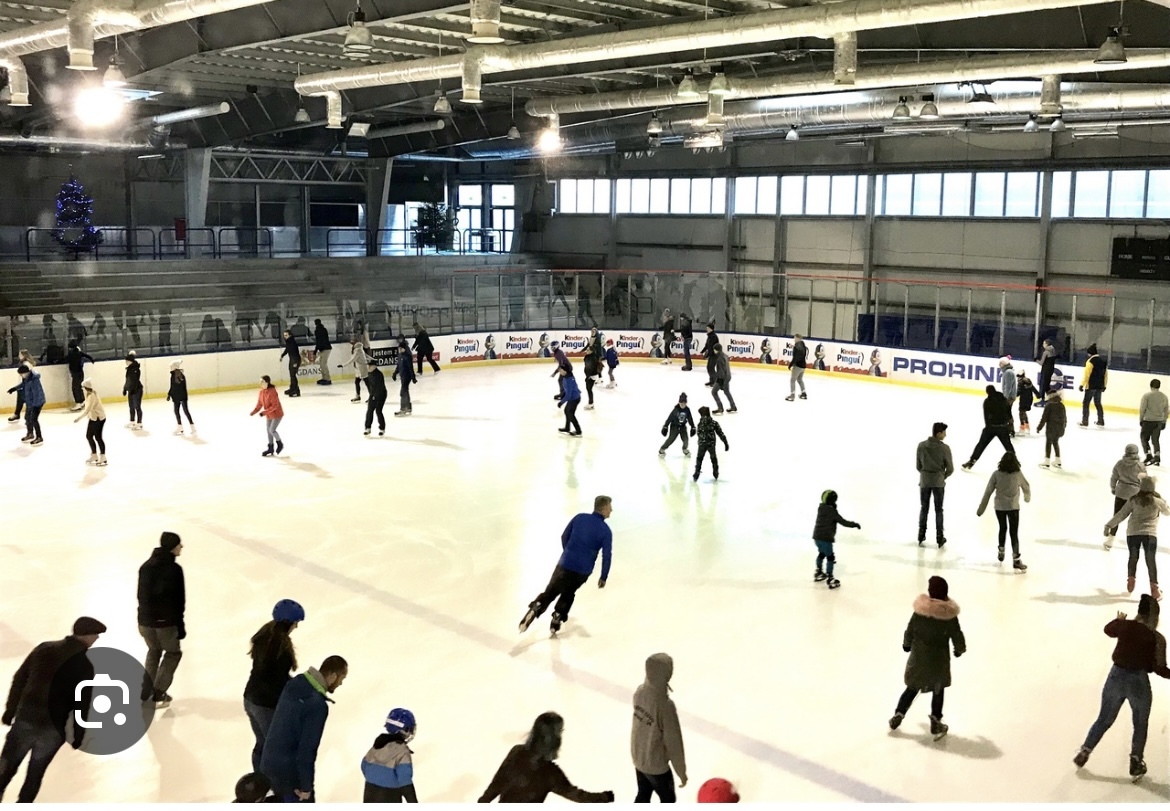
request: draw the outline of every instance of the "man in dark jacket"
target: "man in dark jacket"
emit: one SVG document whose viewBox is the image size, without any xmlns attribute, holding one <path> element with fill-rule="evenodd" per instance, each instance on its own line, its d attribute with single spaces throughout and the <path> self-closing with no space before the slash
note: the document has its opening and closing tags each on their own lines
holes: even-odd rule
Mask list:
<svg viewBox="0 0 1170 811">
<path fill-rule="evenodd" d="M 712 365 L 710 361 L 713 349 L 719 342 L 718 334 L 716 334 L 713 321 L 707 323 L 706 328 L 706 341 L 701 353 L 703 357 L 708 358 L 708 368 L 709 380 L 706 387 L 713 387 L 715 378 Z"/>
<path fill-rule="evenodd" d="M 434 351 L 434 346 L 426 330 L 417 321 L 413 324 L 416 334 L 415 342 L 413 350 L 417 359 L 417 374 L 421 375 L 423 371 L 423 360 L 427 360 L 436 374 L 441 371 L 440 367 L 435 361 L 433 357 Z"/>
<path fill-rule="evenodd" d="M 396 369 L 392 376 L 392 380 L 398 380 L 401 376 L 400 389 L 400 411 L 395 412 L 395 416 L 410 416 L 412 412 L 412 404 L 409 391 L 410 384 L 417 382 L 413 361 L 408 342 L 403 337 L 399 343 L 398 357 Z"/>
<path fill-rule="evenodd" d="M 712 394 L 717 406 L 713 414 L 722 414 L 724 410 L 719 395 L 720 391 L 726 394 L 729 402 L 729 413 L 737 413 L 737 407 L 729 388 L 731 376 L 731 370 L 729 362 L 720 344 L 715 344 L 708 360 L 708 371 L 713 375 L 714 383 Z"/>
<path fill-rule="evenodd" d="M 290 380 L 289 389 L 285 391 L 286 396 L 299 397 L 300 393 L 299 382 L 297 376 L 301 363 L 300 349 L 295 337 L 287 330 L 283 332 L 284 346 L 280 359 L 288 358 L 288 365 Z"/>
<path fill-rule="evenodd" d="M 383 409 L 388 396 L 383 374 L 378 367 L 377 359 L 371 358 L 368 362 L 369 371 L 366 381 L 368 395 L 364 431 L 364 436 L 370 436 L 373 420 L 376 414 L 379 427 L 379 437 L 384 435 L 386 423 L 384 418 Z"/>
<path fill-rule="evenodd" d="M 807 399 L 803 378 L 807 364 L 807 348 L 800 334 L 794 335 L 793 355 L 790 364 L 790 395 L 785 399 L 790 402 L 794 401 L 797 385 L 801 388 L 800 400 Z"/>
<path fill-rule="evenodd" d="M 0 754 L 0 799 L 26 756 L 31 756 L 26 776 L 17 800 L 23 803 L 33 802 L 38 794 L 45 772 L 59 749 L 66 741 L 66 723 L 76 706 L 80 706 L 83 718 L 87 718 L 92 699 L 92 688 L 82 688 L 80 701 L 75 700 L 78 685 L 94 679 L 95 671 L 85 653 L 107 629 L 100 621 L 83 616 L 74 623 L 72 634 L 62 640 L 40 643 L 26 658 L 14 676 L 1 722 L 11 727 Z M 74 723 L 72 746 L 76 749 L 82 745 L 85 727 Z"/>
<path fill-rule="evenodd" d="M 70 341 L 66 361 L 70 373 L 73 398 L 76 404 L 69 410 L 74 411 L 81 410 L 84 399 L 84 395 L 81 385 L 83 378 L 83 365 L 85 361 L 93 363 L 93 358 L 81 350 L 76 341 Z"/>
<path fill-rule="evenodd" d="M 320 378 L 317 385 L 331 385 L 332 382 L 328 363 L 332 348 L 328 328 L 323 325 L 322 319 L 316 319 L 314 332 L 316 361 L 320 369 Z"/>
<path fill-rule="evenodd" d="M 1085 366 L 1083 380 L 1080 388 L 1084 393 L 1081 427 L 1088 427 L 1090 402 L 1095 403 L 1097 414 L 1097 426 L 1105 426 L 1102 403 L 1102 395 L 1106 388 L 1108 375 L 1107 361 L 1098 354 L 1096 344 L 1092 344 L 1087 348 L 1088 358 Z"/>
<path fill-rule="evenodd" d="M 679 330 L 683 344 L 684 362 L 683 371 L 689 371 L 693 368 L 691 356 L 691 346 L 693 339 L 693 334 L 692 321 L 689 315 L 685 312 L 680 314 L 679 319 Z"/>
<path fill-rule="evenodd" d="M 316 757 L 329 712 L 330 694 L 340 687 L 348 674 L 348 664 L 344 658 L 334 655 L 325 659 L 320 668 L 310 668 L 304 673 L 290 680 L 281 693 L 266 740 L 261 761 L 261 771 L 271 782 L 274 793 L 285 802 L 314 801 Z"/>
<path fill-rule="evenodd" d="M 146 677 L 142 689 L 142 700 L 154 702 L 159 709 L 169 706 L 173 698 L 167 693 L 182 656 L 180 642 L 186 635 L 184 619 L 185 607 L 185 583 L 183 570 L 176 560 L 182 551 L 181 537 L 172 532 L 163 532 L 158 546 L 154 549 L 150 558 L 140 567 L 138 575 L 138 628 L 149 650 L 145 662 Z"/>
<path fill-rule="evenodd" d="M 1050 390 L 1055 369 L 1056 357 L 1056 350 L 1051 339 L 1043 340 L 1041 356 L 1035 359 L 1041 365 L 1041 369 L 1038 384 L 1039 400 L 1045 401 Z"/>
<path fill-rule="evenodd" d="M 39 421 L 39 416 L 46 402 L 46 397 L 41 380 L 40 374 L 30 367 L 23 364 L 17 368 L 23 382 L 17 387 L 25 405 L 26 434 L 20 441 L 34 445 L 43 445 L 43 438 Z"/>
<path fill-rule="evenodd" d="M 985 425 L 980 438 L 969 460 L 962 466 L 966 471 L 972 468 L 993 438 L 998 438 L 1007 452 L 1014 453 L 1014 448 L 1011 441 L 1012 425 L 1012 418 L 1010 405 L 1002 393 L 993 385 L 987 385 L 986 390 L 987 396 L 983 404 L 983 409 Z"/>
</svg>

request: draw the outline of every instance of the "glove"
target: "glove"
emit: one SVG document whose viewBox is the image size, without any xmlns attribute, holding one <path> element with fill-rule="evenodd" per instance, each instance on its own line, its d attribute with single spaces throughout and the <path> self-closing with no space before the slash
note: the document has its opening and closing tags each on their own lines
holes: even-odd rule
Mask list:
<svg viewBox="0 0 1170 811">
<path fill-rule="evenodd" d="M 607 791 L 603 792 L 604 802 L 611 803 L 615 801 L 615 796 L 613 791 Z"/>
<path fill-rule="evenodd" d="M 964 653 L 958 652 L 955 653 L 955 659 L 960 658 L 963 654 Z"/>
<path fill-rule="evenodd" d="M 83 738 L 79 733 L 74 739 L 71 743 L 72 748 L 76 750 L 80 749 L 83 743 Z"/>
<path fill-rule="evenodd" d="M 906 653 L 910 653 L 912 649 L 908 646 L 903 645 L 903 651 Z"/>
<path fill-rule="evenodd" d="M 979 508 L 976 513 L 977 517 L 981 517 L 984 513 L 984 509 L 983 508 Z"/>
<path fill-rule="evenodd" d="M 392 374 L 392 381 L 396 381 L 397 379 L 397 374 L 396 372 Z"/>
<path fill-rule="evenodd" d="M 15 712 L 10 711 L 4 713 L 2 717 L 0 717 L 0 722 L 5 726 L 11 726 L 14 721 L 15 717 Z"/>
<path fill-rule="evenodd" d="M 1082 386 L 1078 386 L 1078 391 L 1083 392 L 1084 390 L 1083 384 Z"/>
<path fill-rule="evenodd" d="M 859 530 L 862 528 L 860 523 L 856 523 L 855 521 L 855 529 Z"/>
<path fill-rule="evenodd" d="M 168 394 L 167 398 L 166 396 L 166 401 L 169 402 L 171 401 L 171 396 Z"/>
<path fill-rule="evenodd" d="M 1106 525 L 1104 529 L 1104 535 L 1109 537 L 1111 528 L 1107 525 Z"/>
<path fill-rule="evenodd" d="M 729 444 L 725 443 L 725 452 L 728 452 L 729 450 Z"/>
<path fill-rule="evenodd" d="M 177 629 L 178 631 L 177 636 L 179 640 L 185 639 L 187 635 L 185 624 L 184 622 L 179 622 Z"/>
<path fill-rule="evenodd" d="M 667 427 L 664 426 L 661 430 L 661 434 L 664 438 L 668 435 L 668 431 Z"/>
</svg>

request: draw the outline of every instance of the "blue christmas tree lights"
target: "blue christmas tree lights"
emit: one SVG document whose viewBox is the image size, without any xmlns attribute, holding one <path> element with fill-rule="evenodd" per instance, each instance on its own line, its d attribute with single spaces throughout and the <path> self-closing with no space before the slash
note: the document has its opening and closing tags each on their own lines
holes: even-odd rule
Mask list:
<svg viewBox="0 0 1170 811">
<path fill-rule="evenodd" d="M 92 225 L 93 207 L 93 199 L 87 195 L 84 186 L 72 176 L 62 186 L 56 197 L 56 228 L 50 233 L 53 239 L 76 255 L 82 252 L 91 251 L 103 241 L 103 234 Z"/>
</svg>

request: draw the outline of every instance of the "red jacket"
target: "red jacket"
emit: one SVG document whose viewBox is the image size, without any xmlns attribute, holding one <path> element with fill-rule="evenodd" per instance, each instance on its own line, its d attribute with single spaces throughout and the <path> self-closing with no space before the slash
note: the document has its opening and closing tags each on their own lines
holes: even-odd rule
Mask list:
<svg viewBox="0 0 1170 811">
<path fill-rule="evenodd" d="M 252 416 L 262 411 L 264 416 L 271 419 L 282 418 L 284 414 L 276 387 L 269 386 L 260 390 L 256 407 L 251 411 Z"/>
</svg>

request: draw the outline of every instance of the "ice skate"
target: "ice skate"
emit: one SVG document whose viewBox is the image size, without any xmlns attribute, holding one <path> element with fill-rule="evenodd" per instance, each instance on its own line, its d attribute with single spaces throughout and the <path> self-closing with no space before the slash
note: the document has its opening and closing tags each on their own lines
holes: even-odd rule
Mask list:
<svg viewBox="0 0 1170 811">
<path fill-rule="evenodd" d="M 684 448 L 683 451 L 684 456 L 687 457 L 691 456 L 691 453 L 688 448 Z"/>
<path fill-rule="evenodd" d="M 724 413 L 724 409 L 720 408 L 719 409 L 712 411 L 712 415 L 720 415 Z"/>
<path fill-rule="evenodd" d="M 1087 763 L 1091 754 L 1091 750 L 1083 746 L 1074 757 L 1073 761 L 1078 769 L 1084 767 Z"/>
<path fill-rule="evenodd" d="M 92 466 L 96 466 L 98 457 L 97 453 L 93 453 L 89 455 L 86 464 Z"/>
<path fill-rule="evenodd" d="M 947 542 L 946 538 L 940 536 L 937 540 L 937 545 L 939 549 L 943 548 Z"/>
<path fill-rule="evenodd" d="M 262 452 L 262 457 L 269 457 L 273 455 L 273 447 L 270 443 L 264 452 Z"/>
<path fill-rule="evenodd" d="M 733 407 L 729 409 L 728 408 L 728 413 L 731 414 L 737 413 L 738 409 L 734 407 Z"/>
<path fill-rule="evenodd" d="M 692 477 L 695 482 L 697 482 L 700 474 L 697 470 L 693 475 Z"/>
<path fill-rule="evenodd" d="M 554 611 L 551 617 L 550 628 L 551 636 L 555 637 L 561 629 L 564 621 L 557 612 Z"/>
<path fill-rule="evenodd" d="M 808 400 L 806 392 L 805 394 L 803 391 L 799 397 L 799 399 L 804 400 Z"/>
<path fill-rule="evenodd" d="M 566 434 L 570 434 L 570 429 L 566 427 L 567 428 L 556 429 L 561 433 Z M 663 451 L 660 455 L 665 455 Z"/>
<path fill-rule="evenodd" d="M 891 730 L 895 730 L 899 728 L 904 718 L 904 713 L 900 712 L 897 712 L 890 718 L 888 723 Z"/>
<path fill-rule="evenodd" d="M 21 442 L 24 443 L 29 443 L 36 437 L 32 434 L 27 434 L 26 436 L 22 437 Z"/>
<path fill-rule="evenodd" d="M 154 696 L 154 701 L 156 709 L 164 709 L 170 706 L 173 702 L 173 698 L 169 694 L 165 693 L 156 693 Z"/>
<path fill-rule="evenodd" d="M 1098 419 L 1096 423 L 1096 425 L 1100 427 L 1104 427 L 1105 425 L 1104 421 L 1102 419 Z"/>
<path fill-rule="evenodd" d="M 83 405 L 79 403 L 75 403 L 69 410 L 71 412 L 76 412 L 82 410 Z"/>
<path fill-rule="evenodd" d="M 1133 577 L 1128 577 L 1126 585 L 1126 592 L 1131 595 L 1135 589 L 1136 585 L 1136 579 Z"/>
<path fill-rule="evenodd" d="M 1002 563 L 1005 559 L 1005 545 L 998 545 L 998 561 Z"/>
<path fill-rule="evenodd" d="M 1108 551 L 1112 548 L 1115 536 L 1110 536 L 1104 541 L 1103 545 L 1104 549 Z"/>
<path fill-rule="evenodd" d="M 579 431 L 574 431 L 576 432 L 570 432 L 569 436 L 577 437 L 581 437 L 583 432 Z"/>
<path fill-rule="evenodd" d="M 789 395 L 789 396 L 784 399 L 788 402 L 792 402 L 796 399 L 793 395 Z"/>
<path fill-rule="evenodd" d="M 20 420 L 20 419 L 19 415 L 12 415 L 14 416 L 10 416 L 7 420 L 9 422 L 16 422 Z"/>
<path fill-rule="evenodd" d="M 594 404 L 590 403 L 585 406 L 585 410 L 593 410 L 594 408 Z"/>
<path fill-rule="evenodd" d="M 1046 469 L 1050 467 L 1050 461 L 1047 457 L 1038 465 L 1042 468 Z"/>
<path fill-rule="evenodd" d="M 1152 462 L 1153 466 L 1160 466 L 1160 454 L 1155 454 Z"/>
<path fill-rule="evenodd" d="M 367 437 L 371 435 L 371 430 L 369 429 L 365 429 L 362 435 L 367 436 Z"/>
<path fill-rule="evenodd" d="M 666 453 L 665 449 L 660 449 L 658 452 L 659 457 L 665 457 Z"/>
<path fill-rule="evenodd" d="M 603 387 L 606 389 L 613 389 L 615 386 L 615 384 L 611 382 L 612 383 L 608 383 Z"/>
<path fill-rule="evenodd" d="M 1162 597 L 1162 593 L 1157 583 L 1151 583 L 1151 595 L 1156 601 L 1160 601 Z"/>
<path fill-rule="evenodd" d="M 1082 421 L 1079 423 L 1079 427 L 1088 427 L 1089 423 L 1086 421 Z"/>
<path fill-rule="evenodd" d="M 29 444 L 33 446 L 38 446 L 43 444 L 43 438 L 39 437 L 33 439 Z"/>
<path fill-rule="evenodd" d="M 100 466 L 103 467 L 107 465 L 107 460 L 105 454 L 99 454 L 98 459 L 96 466 Z"/>
<path fill-rule="evenodd" d="M 814 575 L 814 582 L 821 582 L 829 578 L 821 569 L 817 569 Z"/>
<path fill-rule="evenodd" d="M 1139 757 L 1130 755 L 1130 766 L 1129 773 L 1134 782 L 1136 782 L 1147 773 L 1147 768 L 1143 759 Z"/>
<path fill-rule="evenodd" d="M 197 434 L 196 428 L 192 423 L 189 427 L 190 433 L 192 437 L 196 436 Z"/>
<path fill-rule="evenodd" d="M 930 731 L 935 741 L 941 740 L 942 738 L 946 736 L 949 730 L 949 726 L 941 722 L 941 720 L 934 716 L 930 716 Z"/>
<path fill-rule="evenodd" d="M 352 403 L 357 403 L 361 402 L 361 400 L 360 396 L 358 396 L 353 398 L 349 401 Z"/>
<path fill-rule="evenodd" d="M 971 470 L 975 464 L 975 460 L 969 460 L 960 467 L 965 470 Z"/>
<path fill-rule="evenodd" d="M 175 436 L 183 436 L 184 432 L 183 428 L 180 427 L 174 430 L 173 435 Z"/>
<path fill-rule="evenodd" d="M 718 470 L 714 470 L 713 473 L 713 477 L 716 482 L 719 478 L 719 474 Z"/>
<path fill-rule="evenodd" d="M 380 429 L 378 433 L 379 438 L 380 437 L 384 436 L 385 432 L 383 429 Z"/>
<path fill-rule="evenodd" d="M 1060 469 L 1062 466 L 1061 460 L 1058 456 L 1053 459 L 1053 467 Z"/>
<path fill-rule="evenodd" d="M 839 588 L 841 584 L 839 579 L 834 578 L 830 577 L 827 581 L 827 585 L 829 589 L 833 590 Z"/>
<path fill-rule="evenodd" d="M 284 448 L 284 445 L 282 441 L 278 439 L 276 443 L 275 451 L 276 455 L 280 455 Z"/>
<path fill-rule="evenodd" d="M 534 607 L 530 605 L 530 606 L 526 613 L 519 624 L 519 632 L 523 633 L 527 630 L 537 617 L 537 614 Z"/>
<path fill-rule="evenodd" d="M 1027 572 L 1027 567 L 1018 556 L 1013 559 L 1013 569 L 1023 572 Z"/>
<path fill-rule="evenodd" d="M 1151 453 L 1147 452 L 1144 459 L 1143 463 L 1147 466 L 1153 465 L 1154 456 Z M 10 418 L 9 422 L 12 421 L 16 418 Z"/>
</svg>

